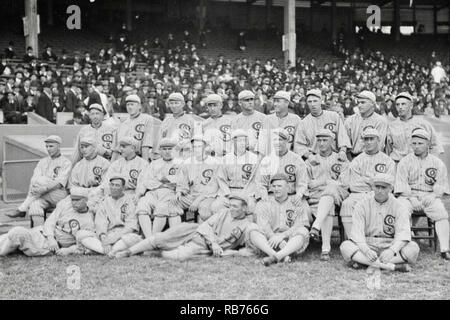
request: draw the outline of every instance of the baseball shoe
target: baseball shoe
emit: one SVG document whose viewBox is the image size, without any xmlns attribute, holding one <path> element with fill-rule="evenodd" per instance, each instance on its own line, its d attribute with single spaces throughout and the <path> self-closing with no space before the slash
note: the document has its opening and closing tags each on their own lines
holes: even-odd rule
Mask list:
<svg viewBox="0 0 450 320">
<path fill-rule="evenodd" d="M 287 244 L 287 243 L 284 239 L 279 245 L 279 249 L 282 250 Z"/>
<path fill-rule="evenodd" d="M 11 218 L 24 218 L 26 216 L 26 212 L 25 211 L 21 211 L 17 209 L 12 212 L 6 213 L 5 214 L 5 215 Z"/>
<path fill-rule="evenodd" d="M 395 264 L 395 268 L 394 271 L 403 272 L 410 272 L 412 270 L 411 266 L 407 263 L 402 263 L 400 264 Z"/>
<path fill-rule="evenodd" d="M 285 256 L 287 257 L 283 258 L 282 262 L 285 263 L 290 263 L 292 260 L 290 256 Z"/>
<path fill-rule="evenodd" d="M 311 228 L 313 229 L 311 229 L 309 234 L 311 239 L 315 241 L 320 241 L 320 231 L 314 227 Z"/>
<path fill-rule="evenodd" d="M 445 251 L 447 252 L 441 252 L 441 256 L 443 259 L 448 261 L 449 259 L 450 261 L 450 251 Z"/>
<path fill-rule="evenodd" d="M 320 258 L 320 260 L 324 261 L 328 261 L 330 260 L 330 256 L 329 252 L 322 252 Z"/>
<path fill-rule="evenodd" d="M 131 256 L 131 252 L 129 250 L 125 250 L 123 251 L 118 252 L 113 256 L 116 258 L 122 258 L 129 257 Z M 113 258 L 112 256 L 111 258 Z"/>
<path fill-rule="evenodd" d="M 268 266 L 269 266 L 278 262 L 277 258 L 273 256 L 268 256 L 270 257 L 266 257 L 262 259 L 262 261 L 263 265 L 267 267 Z"/>
</svg>

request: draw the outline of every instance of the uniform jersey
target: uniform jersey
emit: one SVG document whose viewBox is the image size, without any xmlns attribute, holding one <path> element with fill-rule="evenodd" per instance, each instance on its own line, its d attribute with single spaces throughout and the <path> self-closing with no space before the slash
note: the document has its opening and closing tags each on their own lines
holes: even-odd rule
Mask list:
<svg viewBox="0 0 450 320">
<path fill-rule="evenodd" d="M 233 144 L 231 137 L 231 126 L 233 121 L 235 117 L 230 115 L 223 115 L 216 118 L 211 117 L 207 119 L 202 123 L 204 137 L 209 141 L 211 149 L 215 152 L 215 155 L 220 157 L 231 152 Z"/>
<path fill-rule="evenodd" d="M 321 156 L 320 153 L 316 155 L 316 160 L 318 163 L 317 165 L 313 165 L 308 161 L 305 162 L 306 164 L 308 176 L 310 181 L 317 180 L 332 180 L 336 181 L 339 185 L 344 186 L 346 185 L 347 181 L 349 162 L 347 161 L 342 161 L 338 159 L 339 155 L 335 152 L 333 152 L 328 156 Z M 326 185 L 313 188 L 309 187 L 309 197 L 315 199 L 319 199 L 322 194 L 322 192 L 326 187 Z"/>
<path fill-rule="evenodd" d="M 201 234 L 205 239 L 206 244 L 210 247 L 212 243 L 217 243 L 223 250 L 232 249 L 243 245 L 249 237 L 248 234 L 251 228 L 255 228 L 256 226 L 246 218 L 240 219 L 233 219 L 229 210 L 226 209 L 219 212 L 200 225 L 197 230 L 197 233 Z"/>
<path fill-rule="evenodd" d="M 212 157 L 208 156 L 202 161 L 198 161 L 194 158 L 192 156 L 181 163 L 178 175 L 176 190 L 192 195 L 195 198 L 201 195 L 212 197 L 216 197 L 218 193 L 217 173 L 219 166 L 218 160 Z"/>
<path fill-rule="evenodd" d="M 105 234 L 117 228 L 126 227 L 137 232 L 139 229 L 137 216 L 135 211 L 135 205 L 132 198 L 132 195 L 125 195 L 117 199 L 110 196 L 106 197 L 98 207 L 95 217 L 95 229 L 98 235 Z"/>
<path fill-rule="evenodd" d="M 286 130 L 289 134 L 288 144 L 289 146 L 289 150 L 292 150 L 295 139 L 295 134 L 297 130 L 298 126 L 302 119 L 297 115 L 292 113 L 288 113 L 285 117 L 280 118 L 274 113 L 267 116 L 269 122 L 270 128 L 282 128 Z"/>
<path fill-rule="evenodd" d="M 115 175 L 120 175 L 126 178 L 125 190 L 135 190 L 137 186 L 138 177 L 142 171 L 149 163 L 140 157 L 138 155 L 129 161 L 122 157 L 112 163 L 109 168 L 103 183 L 103 187 L 106 192 L 109 193 L 109 178 Z"/>
<path fill-rule="evenodd" d="M 197 122 L 193 116 L 189 114 L 184 114 L 178 117 L 167 115 L 161 125 L 160 134 L 160 138 L 168 138 L 174 141 L 179 142 L 188 140 L 193 136 L 195 127 Z"/>
<path fill-rule="evenodd" d="M 34 170 L 30 183 L 32 185 L 37 182 L 40 178 L 44 177 L 49 178 L 60 183 L 64 188 L 66 187 L 69 177 L 71 166 L 71 162 L 64 156 L 61 155 L 53 159 L 51 157 L 47 157 L 40 160 Z"/>
<path fill-rule="evenodd" d="M 300 123 L 295 134 L 294 147 L 295 152 L 302 156 L 310 150 L 317 154 L 318 150 L 316 139 L 316 134 L 321 130 L 325 128 L 330 130 L 336 135 L 335 144 L 332 150 L 337 151 L 343 147 L 350 148 L 351 145 L 343 122 L 338 113 L 332 111 L 324 110 L 320 116 L 314 116 L 311 114 L 307 115 Z"/>
<path fill-rule="evenodd" d="M 395 164 L 393 160 L 383 152 L 380 151 L 375 154 L 371 155 L 364 152 L 354 158 L 350 164 L 349 169 L 348 181 L 346 181 L 350 188 L 350 191 L 358 193 L 365 192 L 370 192 L 372 189 L 369 181 L 378 173 L 386 173 L 395 177 Z M 365 181 L 368 177 L 369 180 Z"/>
<path fill-rule="evenodd" d="M 289 189 L 289 194 L 293 194 L 295 193 L 303 195 L 308 195 L 308 183 L 309 181 L 305 163 L 299 155 L 291 151 L 287 151 L 287 153 L 281 156 L 274 154 L 264 157 L 261 162 L 257 179 L 258 190 L 260 195 L 264 194 L 264 189 L 271 191 L 270 180 L 273 175 L 277 173 L 282 173 L 287 175 L 289 179 L 288 183 Z"/>
<path fill-rule="evenodd" d="M 220 188 L 220 190 L 225 192 L 225 196 L 232 192 L 241 192 L 238 190 L 246 188 L 246 193 L 249 195 L 255 195 L 256 191 L 256 186 L 255 179 L 249 182 L 253 171 L 255 170 L 258 162 L 258 156 L 250 151 L 246 151 L 242 156 L 238 156 L 233 153 L 228 154 L 224 156 L 222 164 L 218 170 L 217 177 Z"/>
<path fill-rule="evenodd" d="M 73 187 L 91 188 L 99 186 L 102 182 L 105 175 L 110 165 L 110 162 L 104 158 L 97 155 L 94 159 L 88 160 L 84 158 L 77 162 L 73 168 L 70 177 L 68 187 L 69 189 Z"/>
<path fill-rule="evenodd" d="M 288 197 L 285 201 L 280 202 L 275 199 L 270 199 L 269 201 L 261 202 L 256 206 L 255 211 L 258 226 L 259 226 L 266 236 L 268 238 L 272 237 L 275 233 L 283 233 L 287 231 L 287 236 L 297 232 L 304 227 L 309 227 L 308 207 L 298 207 L 293 203 L 292 198 Z"/>
<path fill-rule="evenodd" d="M 136 195 L 139 197 L 145 194 L 146 190 L 155 190 L 161 188 L 164 182 L 162 182 L 163 178 L 170 181 L 170 185 L 174 188 L 171 190 L 175 190 L 176 186 L 177 178 L 177 174 L 179 166 L 178 162 L 174 160 L 166 161 L 161 158 L 151 162 L 140 174 L 137 182 Z"/>
<path fill-rule="evenodd" d="M 384 243 L 386 247 L 393 241 L 411 241 L 411 235 L 409 214 L 405 207 L 391 194 L 386 202 L 380 203 L 376 201 L 373 194 L 369 194 L 354 207 L 352 222 L 353 222 L 350 238 L 358 245 L 365 244 L 379 246 Z"/>
<path fill-rule="evenodd" d="M 82 159 L 81 151 L 80 146 L 80 142 L 81 138 L 86 137 L 93 137 L 97 143 L 97 147 L 98 153 L 102 156 L 108 150 L 112 155 L 112 152 L 117 143 L 117 128 L 111 125 L 105 124 L 107 123 L 103 123 L 99 128 L 95 128 L 90 125 L 82 127 L 79 132 L 76 138 L 75 144 L 75 148 L 72 162 L 75 164 Z M 105 158 L 109 160 L 111 159 L 111 155 Z"/>
<path fill-rule="evenodd" d="M 386 137 L 387 133 L 387 122 L 386 118 L 382 116 L 375 112 L 373 112 L 370 116 L 366 118 L 362 117 L 360 113 L 352 115 L 345 120 L 345 125 L 348 135 L 350 139 L 351 147 L 351 151 L 355 156 L 363 152 L 363 140 L 361 135 L 363 131 L 367 128 L 374 128 L 379 132 L 380 136 L 380 150 L 384 150 Z"/>
<path fill-rule="evenodd" d="M 395 193 L 399 193 L 407 197 L 407 196 L 416 195 L 421 192 L 432 192 L 440 196 L 444 193 L 446 194 L 450 194 L 449 186 L 447 176 L 447 169 L 444 163 L 436 156 L 429 154 L 423 159 L 418 158 L 414 153 L 410 153 L 401 160 L 398 165 L 395 185 L 394 189 Z"/>
<path fill-rule="evenodd" d="M 58 203 L 55 209 L 45 222 L 43 228 L 43 232 L 44 236 L 54 236 L 56 240 L 61 246 L 66 247 L 76 244 L 75 236 L 79 230 L 85 230 L 94 231 L 94 220 L 92 212 L 80 213 L 73 209 L 70 195 Z"/>
<path fill-rule="evenodd" d="M 412 152 L 411 141 L 411 135 L 413 131 L 419 128 L 423 129 L 429 133 L 431 137 L 430 153 L 437 155 L 444 152 L 443 148 L 432 125 L 427 121 L 420 117 L 415 116 L 405 121 L 403 121 L 398 118 L 388 124 L 387 141 L 387 145 L 386 149 L 390 151 L 390 157 L 395 161 L 400 161 L 403 157 Z"/>
<path fill-rule="evenodd" d="M 123 137 L 132 137 L 138 141 L 137 152 L 138 155 L 142 155 L 142 147 L 148 147 L 153 148 L 155 140 L 157 137 L 157 126 L 156 119 L 149 115 L 141 113 L 137 117 L 133 118 L 129 117 L 119 126 L 117 137 L 117 143 L 116 148 L 118 148 L 118 144 Z"/>
<path fill-rule="evenodd" d="M 267 116 L 260 112 L 255 110 L 252 114 L 248 115 L 241 113 L 236 116 L 232 123 L 231 130 L 241 129 L 247 131 L 249 138 L 249 144 L 250 150 L 255 151 L 259 151 L 264 154 L 268 154 L 267 149 L 268 134 L 266 130 L 268 129 Z"/>
</svg>

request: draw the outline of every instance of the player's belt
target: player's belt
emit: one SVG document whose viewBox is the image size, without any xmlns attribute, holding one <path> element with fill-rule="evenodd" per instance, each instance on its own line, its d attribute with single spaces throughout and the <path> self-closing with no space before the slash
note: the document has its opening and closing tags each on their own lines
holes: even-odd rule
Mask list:
<svg viewBox="0 0 450 320">
<path fill-rule="evenodd" d="M 431 193 L 434 191 L 430 190 L 430 191 L 418 189 L 416 188 L 412 188 L 410 189 L 414 191 L 423 192 Z"/>
<path fill-rule="evenodd" d="M 295 192 L 289 192 L 288 195 L 294 195 L 297 193 Z M 269 191 L 268 194 L 273 194 L 273 191 Z"/>
<path fill-rule="evenodd" d="M 245 189 L 242 187 L 228 187 L 231 189 Z"/>
</svg>

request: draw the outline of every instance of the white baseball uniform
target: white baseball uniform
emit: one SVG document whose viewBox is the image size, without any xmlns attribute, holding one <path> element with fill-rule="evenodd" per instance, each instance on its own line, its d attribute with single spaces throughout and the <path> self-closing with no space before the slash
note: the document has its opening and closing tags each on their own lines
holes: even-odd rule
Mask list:
<svg viewBox="0 0 450 320">
<path fill-rule="evenodd" d="M 215 118 L 211 117 L 207 119 L 202 123 L 203 127 L 203 133 L 205 138 L 209 143 L 210 148 L 215 152 L 215 156 L 221 157 L 231 152 L 233 146 L 233 142 L 231 138 L 231 125 L 234 120 L 235 116 L 231 115 L 223 115 Z"/>
</svg>

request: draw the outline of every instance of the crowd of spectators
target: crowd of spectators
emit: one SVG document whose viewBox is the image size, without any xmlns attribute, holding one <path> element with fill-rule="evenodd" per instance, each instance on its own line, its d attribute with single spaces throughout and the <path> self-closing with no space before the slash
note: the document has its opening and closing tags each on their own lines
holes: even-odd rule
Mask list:
<svg viewBox="0 0 450 320">
<path fill-rule="evenodd" d="M 355 106 L 355 94 L 362 90 L 371 90 L 376 94 L 378 102 L 376 112 L 392 117 L 398 117 L 393 99 L 398 92 L 407 91 L 415 98 L 414 114 L 447 115 L 450 110 L 450 88 L 449 83 L 450 65 L 444 65 L 431 53 L 429 65 L 419 65 L 409 58 L 386 56 L 381 52 L 350 50 L 340 47 L 335 60 L 318 66 L 314 58 L 309 60 L 299 57 L 295 67 L 285 66 L 283 62 L 274 58 L 263 61 L 255 57 L 229 60 L 221 55 L 215 58 L 206 58 L 198 55 L 197 46 L 206 46 L 205 36 L 200 37 L 200 42 L 195 41 L 189 32 L 185 31 L 179 40 L 170 33 L 165 41 L 158 38 L 140 43 L 130 43 L 125 34 L 120 36 L 115 45 L 95 53 L 89 52 L 73 55 L 63 50 L 57 56 L 50 45 L 46 46 L 39 60 L 33 56 L 33 50 L 29 47 L 24 57 L 17 57 L 14 51 L 14 43 L 10 42 L 1 58 L 0 69 L 0 106 L 4 116 L 4 123 L 26 123 L 27 112 L 34 112 L 55 123 L 57 112 L 73 112 L 73 119 L 70 123 L 83 124 L 88 122 L 86 107 L 93 103 L 101 103 L 109 114 L 126 112 L 125 95 L 138 94 L 143 102 L 143 111 L 161 119 L 165 117 L 166 110 L 165 100 L 169 93 L 177 91 L 182 93 L 186 101 L 186 112 L 203 116 L 207 114 L 201 99 L 213 92 L 220 94 L 225 102 L 223 112 L 241 112 L 237 103 L 237 94 L 244 89 L 252 90 L 257 96 L 257 110 L 267 114 L 273 112 L 271 97 L 278 89 L 291 92 L 292 101 L 291 110 L 302 118 L 309 113 L 305 98 L 306 91 L 311 88 L 319 88 L 323 91 L 325 109 L 335 110 L 345 117 L 359 111 Z"/>
</svg>

